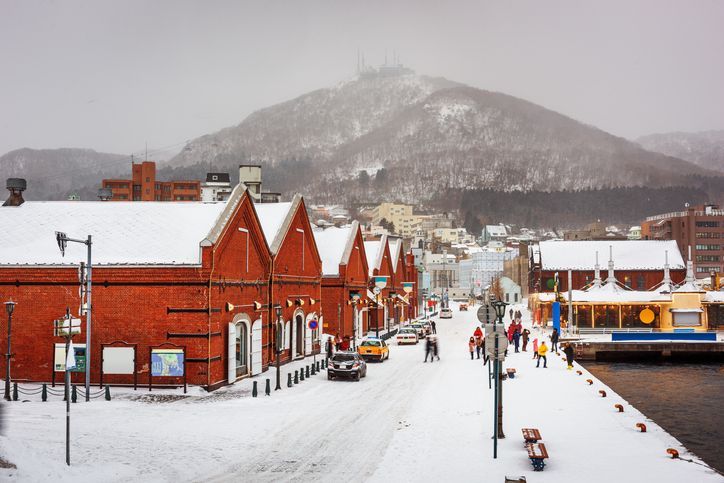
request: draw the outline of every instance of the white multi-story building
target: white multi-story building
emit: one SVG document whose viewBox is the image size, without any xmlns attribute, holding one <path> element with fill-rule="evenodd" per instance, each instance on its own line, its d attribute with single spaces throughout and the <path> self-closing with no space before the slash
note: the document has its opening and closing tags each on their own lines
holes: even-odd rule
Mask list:
<svg viewBox="0 0 724 483">
<path fill-rule="evenodd" d="M 471 253 L 471 258 L 459 261 L 459 283 L 460 287 L 472 288 L 472 292 L 476 295 L 479 295 L 483 289 L 491 284 L 494 278 L 501 276 L 504 271 L 504 262 L 513 258 L 516 252 L 503 246 L 494 246 L 492 247 L 485 247 L 477 251 Z"/>
<path fill-rule="evenodd" d="M 206 181 L 201 183 L 201 201 L 206 202 L 223 201 L 227 200 L 230 195 L 233 188 L 230 181 L 230 177 L 228 173 L 207 173 Z"/>
</svg>

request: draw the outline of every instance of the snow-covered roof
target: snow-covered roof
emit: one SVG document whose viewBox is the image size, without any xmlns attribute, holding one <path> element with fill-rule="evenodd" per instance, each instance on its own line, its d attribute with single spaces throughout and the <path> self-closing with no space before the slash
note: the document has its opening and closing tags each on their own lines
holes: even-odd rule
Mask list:
<svg viewBox="0 0 724 483">
<path fill-rule="evenodd" d="M 724 291 L 707 291 L 702 299 L 706 302 L 724 303 Z"/>
<path fill-rule="evenodd" d="M 382 240 L 377 240 L 365 241 L 364 244 L 369 270 L 369 275 L 372 276 L 375 268 L 380 268 L 382 258 L 384 251 L 384 243 L 386 243 L 386 236 L 383 235 Z"/>
<path fill-rule="evenodd" d="M 671 300 L 670 295 L 651 291 L 619 290 L 606 290 L 605 286 L 597 290 L 591 290 L 587 291 L 577 290 L 572 291 L 572 302 L 613 303 L 636 303 L 659 302 L 667 302 Z M 567 293 L 560 294 L 567 299 Z"/>
<path fill-rule="evenodd" d="M 593 270 L 596 262 L 596 251 L 599 255 L 599 264 L 604 267 L 609 256 L 609 247 L 612 247 L 614 266 L 616 270 L 660 270 L 664 267 L 667 250 L 670 269 L 684 269 L 685 265 L 675 241 L 627 240 L 607 240 L 605 241 L 540 241 L 539 246 L 542 270 Z"/>
<path fill-rule="evenodd" d="M 313 232 L 317 246 L 322 262 L 322 271 L 325 276 L 339 275 L 339 265 L 347 263 L 349 254 L 347 247 L 356 234 L 358 227 L 355 221 L 355 224 L 342 227 L 332 227 L 325 229 L 315 229 Z"/>
<path fill-rule="evenodd" d="M 68 242 L 64 258 L 56 243 L 56 231 L 65 232 L 69 238 L 82 239 L 92 235 L 92 264 L 97 265 L 159 265 L 200 264 L 200 244 L 208 239 L 213 241 L 212 233 L 226 208 L 227 203 L 172 202 L 49 201 L 38 202 L 29 201 L 18 207 L 0 207 L 0 265 L 76 265 L 87 258 L 86 248 L 83 244 Z"/>
<path fill-rule="evenodd" d="M 280 247 L 281 243 L 290 223 L 294 211 L 293 207 L 297 207 L 298 199 L 296 196 L 293 202 L 267 203 L 259 203 L 254 206 L 256 210 L 264 235 L 272 253 L 276 254 Z"/>
<path fill-rule="evenodd" d="M 486 232 L 491 236 L 507 236 L 507 231 L 504 225 L 486 225 Z"/>
<path fill-rule="evenodd" d="M 397 237 L 388 237 L 388 241 L 392 264 L 395 270 L 397 269 L 398 259 L 402 252 L 403 247 L 403 243 L 401 238 Z"/>
</svg>

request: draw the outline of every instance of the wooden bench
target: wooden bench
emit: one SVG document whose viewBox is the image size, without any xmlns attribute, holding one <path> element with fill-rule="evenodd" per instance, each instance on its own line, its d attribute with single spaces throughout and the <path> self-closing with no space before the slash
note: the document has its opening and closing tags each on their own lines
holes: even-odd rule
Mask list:
<svg viewBox="0 0 724 483">
<path fill-rule="evenodd" d="M 534 471 L 543 471 L 545 464 L 544 459 L 549 458 L 547 451 L 543 443 L 539 443 L 535 444 L 530 443 L 525 445 L 528 453 L 528 456 L 533 466 Z"/>
<path fill-rule="evenodd" d="M 525 440 L 525 444 L 533 443 L 537 443 L 542 438 L 538 429 L 534 428 L 522 428 L 522 432 L 524 440 Z"/>
</svg>

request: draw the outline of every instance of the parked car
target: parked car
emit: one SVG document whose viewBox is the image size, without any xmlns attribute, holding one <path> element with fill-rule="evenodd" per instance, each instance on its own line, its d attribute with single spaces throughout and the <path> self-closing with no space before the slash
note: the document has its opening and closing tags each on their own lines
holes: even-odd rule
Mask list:
<svg viewBox="0 0 724 483">
<path fill-rule="evenodd" d="M 467 311 L 468 309 L 468 304 L 466 303 L 460 303 L 459 306 L 459 310 L 462 311 Z"/>
<path fill-rule="evenodd" d="M 423 327 L 425 332 L 424 333 L 426 337 L 432 333 L 432 327 L 430 321 L 426 320 L 424 320 L 419 323 L 421 323 Z"/>
<path fill-rule="evenodd" d="M 426 329 L 422 322 L 416 322 L 409 325 L 417 331 L 418 338 L 420 339 L 426 337 L 427 333 Z"/>
<path fill-rule="evenodd" d="M 397 334 L 396 338 L 398 345 L 409 344 L 417 344 L 419 340 L 418 336 L 417 331 L 414 327 L 408 326 L 406 327 L 401 327 Z"/>
<path fill-rule="evenodd" d="M 362 341 L 358 347 L 358 352 L 365 360 L 370 359 L 374 359 L 381 362 L 389 358 L 389 348 L 385 341 L 377 338 L 367 338 L 362 340 Z"/>
<path fill-rule="evenodd" d="M 442 319 L 448 319 L 453 317 L 453 314 L 451 309 L 449 308 L 442 308 L 439 316 Z"/>
<path fill-rule="evenodd" d="M 350 351 L 341 351 L 334 354 L 329 361 L 327 369 L 328 380 L 338 377 L 350 377 L 358 381 L 362 377 L 366 377 L 367 373 L 367 366 L 365 361 L 358 353 Z"/>
</svg>

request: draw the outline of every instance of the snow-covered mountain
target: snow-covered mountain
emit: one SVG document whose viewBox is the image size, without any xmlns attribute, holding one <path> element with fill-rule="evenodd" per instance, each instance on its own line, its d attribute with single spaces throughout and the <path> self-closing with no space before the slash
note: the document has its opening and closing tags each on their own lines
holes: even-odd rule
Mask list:
<svg viewBox="0 0 724 483">
<path fill-rule="evenodd" d="M 213 162 L 215 168 L 233 170 L 241 162 L 259 162 L 270 167 L 304 161 L 306 173 L 314 171 L 314 181 L 305 175 L 294 188 L 311 197 L 365 198 L 370 195 L 365 176 L 359 172 L 374 173 L 384 167 L 383 179 L 373 179 L 374 198 L 418 201 L 434 198 L 448 188 L 460 189 L 471 188 L 566 190 L 616 186 L 661 186 L 684 184 L 683 175 L 706 173 L 703 169 L 689 162 L 644 150 L 638 145 L 529 102 L 500 93 L 486 91 L 438 78 L 408 74 L 392 77 L 359 78 L 328 89 L 320 89 L 286 102 L 253 113 L 238 125 L 192 141 L 169 164 L 179 166 Z"/>
<path fill-rule="evenodd" d="M 677 132 L 654 134 L 641 137 L 635 141 L 648 150 L 662 153 L 689 161 L 705 168 L 724 172 L 724 130 L 699 132 Z"/>
</svg>

